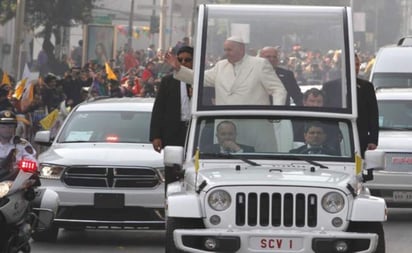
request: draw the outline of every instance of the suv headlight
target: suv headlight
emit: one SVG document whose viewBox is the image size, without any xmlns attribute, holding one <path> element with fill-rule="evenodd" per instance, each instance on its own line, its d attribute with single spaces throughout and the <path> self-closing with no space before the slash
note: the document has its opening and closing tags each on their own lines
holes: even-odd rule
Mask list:
<svg viewBox="0 0 412 253">
<path fill-rule="evenodd" d="M 6 196 L 10 189 L 13 183 L 13 181 L 4 181 L 0 183 L 0 198 L 4 198 L 2 197 Z"/>
<path fill-rule="evenodd" d="M 61 176 L 65 168 L 66 167 L 58 165 L 42 164 L 40 167 L 39 172 L 40 170 L 40 178 L 49 179 L 60 179 Z"/>
<path fill-rule="evenodd" d="M 345 204 L 345 202 L 344 198 L 341 193 L 335 192 L 329 192 L 323 196 L 321 203 L 324 210 L 330 213 L 336 213 L 340 211 L 344 208 Z"/>
<path fill-rule="evenodd" d="M 217 211 L 223 211 L 227 209 L 231 204 L 231 198 L 230 194 L 226 191 L 222 190 L 215 190 L 209 195 L 208 199 L 208 203 L 211 208 Z"/>
<path fill-rule="evenodd" d="M 165 168 L 163 167 L 158 167 L 160 168 L 155 168 L 158 173 L 161 182 L 165 182 Z"/>
</svg>

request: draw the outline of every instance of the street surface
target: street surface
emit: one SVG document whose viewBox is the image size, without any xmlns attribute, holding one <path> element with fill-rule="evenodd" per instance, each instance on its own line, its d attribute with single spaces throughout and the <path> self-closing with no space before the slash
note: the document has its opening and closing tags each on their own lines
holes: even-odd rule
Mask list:
<svg viewBox="0 0 412 253">
<path fill-rule="evenodd" d="M 32 242 L 32 253 L 50 253 L 59 252 L 63 253 L 74 252 L 97 253 L 115 253 L 119 252 L 126 253 L 164 253 L 164 239 L 165 241 L 164 231 L 103 231 L 99 230 L 77 231 L 71 231 L 61 230 L 59 236 L 58 242 L 54 244 L 46 243 Z M 412 245 L 411 239 L 412 237 L 412 209 L 390 209 L 389 212 L 388 222 L 385 223 L 384 228 L 386 239 L 386 253 L 410 253 Z"/>
</svg>

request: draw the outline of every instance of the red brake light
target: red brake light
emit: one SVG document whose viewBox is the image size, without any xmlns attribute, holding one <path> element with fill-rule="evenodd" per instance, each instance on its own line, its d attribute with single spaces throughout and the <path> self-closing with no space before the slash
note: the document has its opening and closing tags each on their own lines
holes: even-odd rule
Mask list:
<svg viewBox="0 0 412 253">
<path fill-rule="evenodd" d="M 37 170 L 37 163 L 35 161 L 27 160 L 20 160 L 18 164 L 19 169 L 23 170 L 24 172 L 35 173 Z"/>
<path fill-rule="evenodd" d="M 116 135 L 110 135 L 106 136 L 106 141 L 109 142 L 117 142 L 119 141 L 119 137 Z"/>
</svg>

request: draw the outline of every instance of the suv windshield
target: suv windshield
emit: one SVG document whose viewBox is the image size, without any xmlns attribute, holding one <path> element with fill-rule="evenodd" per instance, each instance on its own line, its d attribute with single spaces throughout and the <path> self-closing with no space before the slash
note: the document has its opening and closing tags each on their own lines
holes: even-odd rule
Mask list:
<svg viewBox="0 0 412 253">
<path fill-rule="evenodd" d="M 139 143 L 149 143 L 149 125 L 151 115 L 150 112 L 118 111 L 78 111 L 73 113 L 58 138 L 57 142 L 116 142 Z"/>
<path fill-rule="evenodd" d="M 378 100 L 379 114 L 379 125 L 381 129 L 412 130 L 412 101 L 406 100 Z"/>
<path fill-rule="evenodd" d="M 281 105 L 282 109 L 293 110 L 329 111 L 350 112 L 351 105 L 350 98 L 350 79 L 348 47 L 349 39 L 345 36 L 348 25 L 343 17 L 346 13 L 346 9 L 330 7 L 322 8 L 318 7 L 262 6 L 250 6 L 250 8 L 242 8 L 235 6 L 225 7 L 216 5 L 207 7 L 205 20 L 207 29 L 203 30 L 202 55 L 200 62 L 199 83 L 199 109 L 223 109 L 228 106 L 242 107 L 247 109 L 251 106 Z M 326 94 L 324 106 L 320 108 L 308 107 L 302 107 L 302 93 L 312 88 L 324 90 Z M 287 95 L 285 104 L 279 104 L 275 92 L 275 86 L 268 76 L 277 74 L 286 89 Z M 261 55 L 261 50 L 268 47 L 277 49 L 277 55 L 272 55 L 273 51 Z M 226 41 L 239 42 L 244 47 L 239 49 L 235 46 L 227 45 Z M 269 64 L 262 63 L 260 58 L 266 59 Z M 329 89 L 323 89 L 326 82 Z M 243 94 L 247 94 L 246 100 Z"/>
<path fill-rule="evenodd" d="M 412 86 L 412 74 L 408 73 L 376 73 L 373 75 L 373 79 L 372 81 L 376 89 L 383 88 L 411 88 Z"/>
<path fill-rule="evenodd" d="M 343 120 L 336 120 L 317 118 L 276 117 L 267 116 L 252 118 L 236 117 L 226 118 L 208 117 L 202 118 L 198 121 L 197 130 L 197 145 L 204 158 L 217 158 L 224 154 L 247 156 L 249 158 L 261 158 L 266 156 L 291 157 L 291 156 L 325 158 L 350 158 L 354 152 L 351 133 L 350 122 Z"/>
</svg>

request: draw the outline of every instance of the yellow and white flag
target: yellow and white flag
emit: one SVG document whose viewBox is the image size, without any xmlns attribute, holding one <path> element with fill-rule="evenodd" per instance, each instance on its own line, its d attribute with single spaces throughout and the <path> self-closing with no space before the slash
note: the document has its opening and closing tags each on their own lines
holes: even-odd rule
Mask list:
<svg viewBox="0 0 412 253">
<path fill-rule="evenodd" d="M 362 163 L 363 161 L 361 157 L 357 152 L 355 155 L 355 161 L 356 169 L 355 167 L 356 173 L 356 175 L 359 175 L 362 171 Z"/>
<path fill-rule="evenodd" d="M 105 66 L 105 68 L 107 76 L 107 79 L 110 80 L 117 80 L 117 77 L 108 63 L 106 61 Z"/>
<path fill-rule="evenodd" d="M 15 88 L 15 90 L 13 96 L 14 97 L 19 100 L 20 100 L 23 94 L 26 84 L 27 81 L 29 80 L 31 73 L 27 64 L 26 62 L 22 76 L 22 78 L 17 84 Z"/>
<path fill-rule="evenodd" d="M 6 71 L 3 71 L 3 75 L 1 85 L 5 84 L 11 86 L 11 82 L 8 75 Z"/>
<path fill-rule="evenodd" d="M 55 109 L 47 115 L 39 122 L 42 127 L 46 130 L 49 130 L 55 123 L 58 118 L 59 114 L 59 110 L 57 109 Z"/>
</svg>

